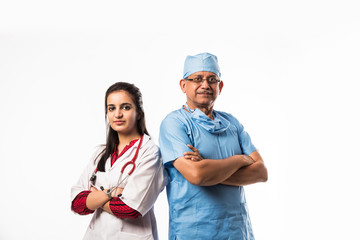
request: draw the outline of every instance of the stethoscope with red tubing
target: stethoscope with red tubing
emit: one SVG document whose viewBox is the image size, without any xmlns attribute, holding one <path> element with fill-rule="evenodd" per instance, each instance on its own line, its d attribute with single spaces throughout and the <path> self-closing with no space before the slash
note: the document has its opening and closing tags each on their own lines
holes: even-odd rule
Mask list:
<svg viewBox="0 0 360 240">
<path fill-rule="evenodd" d="M 121 170 L 120 175 L 118 179 L 118 182 L 116 186 L 106 191 L 105 190 L 103 186 L 100 186 L 101 191 L 103 191 L 111 200 L 112 196 L 111 195 L 114 190 L 115 192 L 115 197 L 116 195 L 116 191 L 117 189 L 122 183 L 124 181 L 132 174 L 136 167 L 135 161 L 137 157 L 143 138 L 143 134 L 140 139 L 140 141 L 134 156 L 131 160 L 125 163 Z M 97 169 L 95 169 L 90 179 L 90 185 L 94 187 L 95 187 L 96 179 L 96 175 Z M 122 179 L 121 179 L 125 169 L 127 166 L 132 165 L 132 167 L 130 171 L 128 172 L 127 176 Z M 121 195 L 122 194 L 118 195 L 121 196 Z"/>
</svg>

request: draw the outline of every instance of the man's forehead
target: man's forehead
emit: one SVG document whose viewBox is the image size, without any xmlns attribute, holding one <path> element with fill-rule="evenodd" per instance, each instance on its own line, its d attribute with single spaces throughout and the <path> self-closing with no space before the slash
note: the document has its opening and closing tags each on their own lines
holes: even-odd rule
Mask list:
<svg viewBox="0 0 360 240">
<path fill-rule="evenodd" d="M 192 76 L 217 76 L 215 73 L 207 71 L 198 71 L 200 72 L 196 72 L 190 75 L 189 77 Z"/>
</svg>

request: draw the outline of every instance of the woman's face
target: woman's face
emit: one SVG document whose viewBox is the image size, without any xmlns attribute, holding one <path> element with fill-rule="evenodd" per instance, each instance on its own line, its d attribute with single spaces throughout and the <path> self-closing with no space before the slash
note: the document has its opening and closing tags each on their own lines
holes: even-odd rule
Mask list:
<svg viewBox="0 0 360 240">
<path fill-rule="evenodd" d="M 116 91 L 109 94 L 107 98 L 107 115 L 109 123 L 112 129 L 120 134 L 126 135 L 137 134 L 137 119 L 136 106 L 132 99 L 130 94 L 126 91 L 120 90 L 121 91 Z"/>
</svg>

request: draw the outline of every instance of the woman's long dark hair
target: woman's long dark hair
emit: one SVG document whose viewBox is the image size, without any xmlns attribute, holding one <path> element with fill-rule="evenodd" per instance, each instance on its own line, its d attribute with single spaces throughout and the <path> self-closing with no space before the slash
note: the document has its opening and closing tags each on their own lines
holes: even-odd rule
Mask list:
<svg viewBox="0 0 360 240">
<path fill-rule="evenodd" d="M 149 134 L 146 128 L 145 121 L 145 116 L 143 108 L 142 95 L 139 89 L 133 84 L 125 82 L 117 82 L 109 87 L 105 95 L 105 120 L 107 116 L 107 99 L 110 94 L 117 91 L 126 91 L 131 97 L 136 106 L 137 120 L 137 127 L 138 133 L 142 136 L 145 132 L 148 136 Z M 111 155 L 114 152 L 115 146 L 119 144 L 118 133 L 111 128 L 110 124 L 108 124 L 106 145 L 105 143 L 104 148 L 96 158 L 95 162 L 99 157 L 100 159 L 97 166 L 97 170 L 103 172 L 105 171 L 105 165 L 106 161 Z"/>
</svg>

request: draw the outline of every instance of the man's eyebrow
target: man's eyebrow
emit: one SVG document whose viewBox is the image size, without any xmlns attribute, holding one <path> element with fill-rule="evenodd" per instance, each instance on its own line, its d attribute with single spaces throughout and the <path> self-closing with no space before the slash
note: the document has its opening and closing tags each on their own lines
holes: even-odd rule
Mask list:
<svg viewBox="0 0 360 240">
<path fill-rule="evenodd" d="M 204 75 L 199 74 L 195 74 L 194 77 L 204 77 Z M 207 77 L 217 77 L 217 75 L 216 74 L 212 74 Z"/>
</svg>

